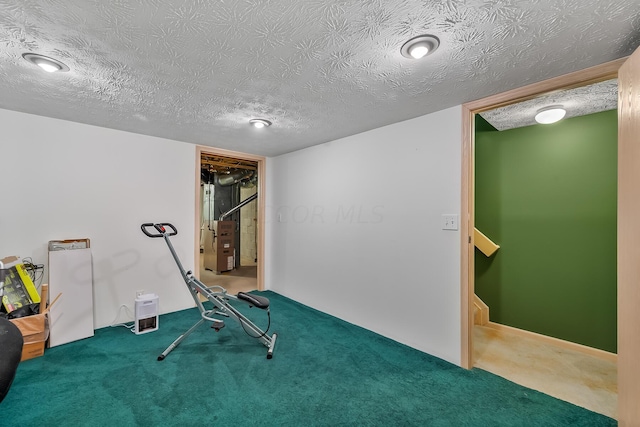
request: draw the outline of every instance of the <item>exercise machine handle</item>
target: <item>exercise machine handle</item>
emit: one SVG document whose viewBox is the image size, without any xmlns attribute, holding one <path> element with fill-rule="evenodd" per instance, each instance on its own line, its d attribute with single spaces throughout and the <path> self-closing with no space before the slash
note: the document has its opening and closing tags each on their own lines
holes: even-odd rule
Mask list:
<svg viewBox="0 0 640 427">
<path fill-rule="evenodd" d="M 157 238 L 165 236 L 163 235 L 172 236 L 179 234 L 177 230 L 173 225 L 169 223 L 145 223 L 141 225 L 142 232 L 147 236 L 153 238 Z M 153 227 L 158 233 L 153 233 L 149 232 L 148 228 Z M 171 231 L 167 231 L 165 227 L 171 228 Z"/>
</svg>

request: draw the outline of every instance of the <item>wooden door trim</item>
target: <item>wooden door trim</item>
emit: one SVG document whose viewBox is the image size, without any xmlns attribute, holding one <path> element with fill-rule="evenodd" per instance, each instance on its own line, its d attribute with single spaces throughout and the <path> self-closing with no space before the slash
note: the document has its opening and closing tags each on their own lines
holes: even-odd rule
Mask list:
<svg viewBox="0 0 640 427">
<path fill-rule="evenodd" d="M 200 254 L 200 225 L 201 221 L 200 188 L 201 160 L 202 154 L 207 154 L 243 160 L 253 161 L 257 163 L 258 182 L 257 217 L 257 289 L 261 291 L 265 289 L 265 280 L 264 276 L 265 266 L 265 228 L 266 172 L 266 157 L 211 147 L 198 145 L 196 148 L 196 156 L 195 207 L 195 254 L 196 266 L 199 266 Z M 194 274 L 199 279 L 199 268 L 194 268 Z"/>
<path fill-rule="evenodd" d="M 638 404 L 640 397 L 640 371 L 637 360 L 640 352 L 640 313 L 638 309 L 640 294 L 638 287 L 640 276 L 637 266 L 640 250 L 638 244 L 640 229 L 638 218 L 640 211 L 640 201 L 637 183 L 640 176 L 640 149 L 637 138 L 640 127 L 640 104 L 638 96 L 640 81 L 640 48 L 638 48 L 620 70 L 619 77 L 618 128 L 618 232 L 617 248 L 618 306 L 618 421 L 620 426 L 640 426 L 640 408 Z"/>
<path fill-rule="evenodd" d="M 485 111 L 535 98 L 551 92 L 583 86 L 617 77 L 618 68 L 628 59 L 625 57 L 596 66 L 519 88 L 467 103 L 462 105 L 462 139 L 461 222 L 461 360 L 461 367 L 468 369 L 473 368 L 473 347 L 472 336 L 473 326 L 474 266 L 473 262 L 474 250 L 473 232 L 474 226 L 474 175 L 475 127 L 474 118 L 475 114 Z"/>
</svg>

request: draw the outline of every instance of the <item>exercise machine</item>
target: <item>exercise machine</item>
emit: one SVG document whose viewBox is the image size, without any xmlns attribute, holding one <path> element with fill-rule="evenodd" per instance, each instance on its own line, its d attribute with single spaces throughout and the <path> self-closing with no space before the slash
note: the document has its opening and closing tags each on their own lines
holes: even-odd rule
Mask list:
<svg viewBox="0 0 640 427">
<path fill-rule="evenodd" d="M 270 316 L 269 299 L 262 296 L 241 292 L 236 295 L 228 294 L 225 288 L 216 285 L 209 287 L 193 276 L 192 272 L 184 269 L 178 257 L 170 240 L 170 236 L 177 236 L 177 230 L 171 223 L 145 223 L 141 225 L 142 232 L 147 236 L 153 238 L 163 238 L 167 245 L 177 265 L 181 275 L 188 288 L 193 299 L 201 314 L 201 318 L 189 329 L 181 335 L 158 356 L 158 361 L 162 360 L 196 329 L 205 322 L 211 322 L 211 327 L 218 333 L 225 325 L 224 320 L 212 317 L 213 316 L 221 316 L 233 319 L 239 323 L 247 335 L 257 340 L 268 348 L 267 359 L 272 359 L 277 336 L 274 332 L 270 337 L 268 333 L 270 325 Z M 231 305 L 229 301 L 239 301 L 253 307 L 266 311 L 269 321 L 268 331 L 263 331 L 239 311 Z M 201 301 L 200 296 L 204 297 L 213 304 L 213 309 L 206 309 Z"/>
</svg>

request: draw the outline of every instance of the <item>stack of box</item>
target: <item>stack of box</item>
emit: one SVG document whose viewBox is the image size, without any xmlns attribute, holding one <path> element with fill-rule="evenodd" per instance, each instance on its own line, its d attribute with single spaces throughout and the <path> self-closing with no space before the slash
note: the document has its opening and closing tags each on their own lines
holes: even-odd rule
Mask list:
<svg viewBox="0 0 640 427">
<path fill-rule="evenodd" d="M 208 233 L 205 239 L 205 250 L 204 265 L 206 269 L 213 271 L 217 273 L 233 270 L 235 267 L 235 221 L 214 221 L 212 233 Z"/>
<path fill-rule="evenodd" d="M 15 319 L 10 319 L 20 330 L 23 336 L 24 342 L 22 353 L 21 361 L 30 359 L 44 355 L 45 344 L 49 335 L 49 330 L 48 313 L 50 308 L 60 296 L 60 294 L 48 307 L 46 304 L 48 288 L 48 284 L 43 284 L 41 289 L 40 308 L 39 314 L 27 316 Z"/>
<path fill-rule="evenodd" d="M 2 290 L 2 296 L 1 303 L 3 311 L 11 322 L 18 327 L 23 337 L 24 343 L 22 351 L 21 361 L 27 360 L 43 355 L 46 342 L 49 335 L 49 324 L 48 320 L 49 309 L 58 298 L 53 301 L 51 305 L 47 306 L 48 294 L 48 285 L 43 283 L 39 294 L 21 258 L 16 256 L 0 259 L 0 283 Z"/>
</svg>

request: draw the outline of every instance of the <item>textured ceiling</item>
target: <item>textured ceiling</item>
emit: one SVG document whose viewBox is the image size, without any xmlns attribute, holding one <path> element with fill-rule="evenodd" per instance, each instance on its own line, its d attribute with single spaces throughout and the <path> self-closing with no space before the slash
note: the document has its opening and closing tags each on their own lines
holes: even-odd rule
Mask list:
<svg viewBox="0 0 640 427">
<path fill-rule="evenodd" d="M 560 1 L 480 0 L 439 1 L 383 0 L 359 1 L 337 0 L 184 0 L 0 0 L 0 108 L 14 110 L 256 154 L 276 155 L 343 137 L 626 56 L 640 43 L 640 8 L 637 0 L 564 0 Z M 427 33 L 440 38 L 440 49 L 421 61 L 405 59 L 399 49 L 408 38 Z M 46 74 L 20 57 L 27 51 L 52 56 L 70 67 L 69 73 Z M 260 130 L 250 128 L 247 121 L 255 116 L 271 120 L 274 126 Z"/>
<path fill-rule="evenodd" d="M 537 98 L 480 113 L 480 115 L 499 131 L 532 125 L 536 125 L 535 116 L 540 109 L 555 106 L 562 106 L 567 112 L 565 118 L 576 117 L 594 113 L 616 109 L 618 101 L 618 90 L 617 79 L 614 79 L 582 87 L 546 94 Z"/>
</svg>

